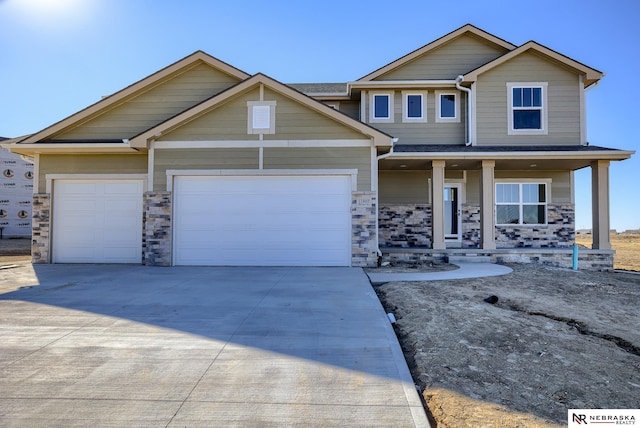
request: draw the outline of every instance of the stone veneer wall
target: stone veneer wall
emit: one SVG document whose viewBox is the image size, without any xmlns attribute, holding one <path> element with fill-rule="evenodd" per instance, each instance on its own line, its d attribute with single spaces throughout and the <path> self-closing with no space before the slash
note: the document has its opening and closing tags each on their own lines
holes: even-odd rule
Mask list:
<svg viewBox="0 0 640 428">
<path fill-rule="evenodd" d="M 373 267 L 377 266 L 378 256 L 377 252 L 376 239 L 377 217 L 376 213 L 377 199 L 375 192 L 352 192 L 352 199 L 351 211 L 352 223 L 352 251 L 351 262 L 353 267 Z"/>
<path fill-rule="evenodd" d="M 33 195 L 32 214 L 32 246 L 31 250 L 32 256 L 32 263 L 37 264 L 50 263 L 50 237 L 51 199 L 50 194 L 45 194 L 39 193 Z"/>
<path fill-rule="evenodd" d="M 571 204 L 562 205 L 554 204 L 548 204 L 547 209 L 547 213 L 548 225 L 536 225 L 496 226 L 496 248 L 564 248 L 571 247 L 575 239 L 575 207 Z"/>
<path fill-rule="evenodd" d="M 462 204 L 462 248 L 480 248 L 481 239 L 480 235 L 481 231 L 480 212 L 480 206 L 474 205 Z"/>
<path fill-rule="evenodd" d="M 397 247 L 406 248 L 417 247 L 430 248 L 432 235 L 431 232 L 431 204 L 392 205 L 388 204 L 380 206 L 379 211 L 379 241 L 380 247 Z"/>
<path fill-rule="evenodd" d="M 172 212 L 172 196 L 171 192 L 165 191 L 159 191 L 155 192 L 145 192 L 143 198 L 144 202 L 143 225 L 143 264 L 153 266 L 171 266 L 172 224 L 171 214 Z"/>
</svg>

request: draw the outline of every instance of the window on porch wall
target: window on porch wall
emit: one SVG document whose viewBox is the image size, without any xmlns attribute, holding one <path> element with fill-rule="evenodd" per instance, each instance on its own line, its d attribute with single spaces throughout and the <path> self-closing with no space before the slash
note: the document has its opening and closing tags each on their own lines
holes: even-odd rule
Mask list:
<svg viewBox="0 0 640 428">
<path fill-rule="evenodd" d="M 547 223 L 546 217 L 547 209 L 547 191 L 545 183 L 498 183 L 496 186 L 496 225 L 511 225 L 515 224 L 528 225 L 541 225 Z"/>
</svg>

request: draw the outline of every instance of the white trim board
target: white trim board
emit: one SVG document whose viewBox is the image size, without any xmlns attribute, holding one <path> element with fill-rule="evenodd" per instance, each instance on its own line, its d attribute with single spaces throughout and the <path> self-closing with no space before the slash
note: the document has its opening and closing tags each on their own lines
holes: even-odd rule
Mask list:
<svg viewBox="0 0 640 428">
<path fill-rule="evenodd" d="M 46 193 L 52 194 L 53 184 L 53 180 L 142 180 L 144 189 L 146 186 L 148 174 L 144 174 L 46 174 L 45 178 L 46 180 Z"/>
<path fill-rule="evenodd" d="M 167 180 L 167 191 L 173 191 L 173 178 L 176 176 L 264 176 L 293 176 L 297 175 L 301 176 L 320 175 L 347 175 L 351 176 L 351 188 L 352 192 L 357 191 L 357 179 L 358 169 L 268 169 L 258 170 L 254 169 L 236 170 L 228 169 L 197 170 L 166 170 Z"/>
<path fill-rule="evenodd" d="M 153 144 L 155 149 L 183 149 L 214 148 L 258 148 L 262 147 L 271 148 L 278 148 L 287 147 L 294 148 L 317 147 L 371 147 L 373 142 L 369 139 L 337 139 L 335 140 L 232 140 L 210 141 L 155 141 Z"/>
</svg>

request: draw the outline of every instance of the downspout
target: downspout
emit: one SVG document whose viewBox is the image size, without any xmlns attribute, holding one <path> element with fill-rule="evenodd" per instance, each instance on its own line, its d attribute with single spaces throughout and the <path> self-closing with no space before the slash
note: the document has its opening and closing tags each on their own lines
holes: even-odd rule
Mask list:
<svg viewBox="0 0 640 428">
<path fill-rule="evenodd" d="M 456 88 L 459 90 L 467 93 L 467 124 L 466 128 L 467 134 L 467 140 L 465 143 L 466 146 L 472 146 L 471 135 L 472 111 L 471 89 L 461 86 L 461 84 L 464 80 L 463 74 L 456 77 L 455 82 Z"/>
<path fill-rule="evenodd" d="M 398 141 L 398 138 L 392 138 L 392 144 L 391 148 L 389 152 L 379 156 L 377 156 L 377 162 L 390 156 L 394 154 L 394 149 L 395 145 Z M 379 246 L 379 219 L 376 223 L 376 246 L 377 254 L 380 259 L 378 260 L 380 261 L 382 256 L 382 252 Z M 379 212 L 378 206 L 379 202 L 379 198 L 377 198 L 376 208 Z M 378 190 L 379 193 L 379 187 Z"/>
</svg>

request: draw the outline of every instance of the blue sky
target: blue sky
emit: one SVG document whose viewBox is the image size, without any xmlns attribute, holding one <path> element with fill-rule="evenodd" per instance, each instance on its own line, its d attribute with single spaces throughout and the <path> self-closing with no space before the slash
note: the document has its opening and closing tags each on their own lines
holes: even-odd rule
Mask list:
<svg viewBox="0 0 640 428">
<path fill-rule="evenodd" d="M 123 0 L 0 0 L 0 97 L 0 136 L 13 137 L 37 131 L 199 49 L 252 74 L 260 71 L 282 82 L 341 82 L 353 80 L 469 22 L 517 45 L 532 39 L 607 74 L 599 86 L 587 94 L 588 138 L 591 144 L 639 151 L 637 106 L 640 90 L 634 78 L 640 67 L 640 32 L 636 21 L 640 13 L 640 3 L 636 0 L 611 0 L 607 2 L 588 0 L 540 0 L 533 2 L 459 0 L 451 2 L 425 0 L 367 1 L 331 0 L 296 2 L 289 1 Z M 630 160 L 612 163 L 610 174 L 612 227 L 621 230 L 640 227 L 640 154 Z M 590 173 L 589 168 L 576 172 L 576 227 L 591 228 Z"/>
</svg>

